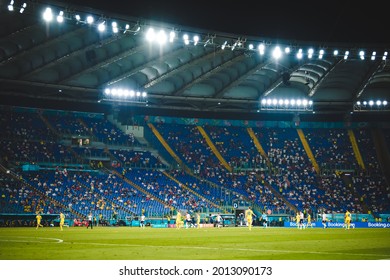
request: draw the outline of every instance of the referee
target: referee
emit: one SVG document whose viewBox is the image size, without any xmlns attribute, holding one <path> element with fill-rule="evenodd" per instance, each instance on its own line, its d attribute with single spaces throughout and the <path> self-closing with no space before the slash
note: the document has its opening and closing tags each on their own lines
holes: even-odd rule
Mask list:
<svg viewBox="0 0 390 280">
<path fill-rule="evenodd" d="M 93 228 L 93 216 L 91 212 L 90 212 L 88 216 L 88 223 L 87 230 L 90 226 L 92 230 Z"/>
</svg>

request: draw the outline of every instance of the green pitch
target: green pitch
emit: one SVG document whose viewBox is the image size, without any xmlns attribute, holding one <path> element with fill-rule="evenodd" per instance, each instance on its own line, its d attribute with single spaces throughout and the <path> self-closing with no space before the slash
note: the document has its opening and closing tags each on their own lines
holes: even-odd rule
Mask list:
<svg viewBox="0 0 390 280">
<path fill-rule="evenodd" d="M 390 229 L 310 229 L 300 230 L 293 228 L 261 228 L 255 227 L 250 231 L 246 228 L 217 228 L 183 229 L 161 228 L 105 227 L 96 227 L 92 229 L 78 228 L 66 228 L 62 231 L 58 228 L 0 228 L 0 259 L 5 260 L 369 260 L 390 259 Z"/>
</svg>

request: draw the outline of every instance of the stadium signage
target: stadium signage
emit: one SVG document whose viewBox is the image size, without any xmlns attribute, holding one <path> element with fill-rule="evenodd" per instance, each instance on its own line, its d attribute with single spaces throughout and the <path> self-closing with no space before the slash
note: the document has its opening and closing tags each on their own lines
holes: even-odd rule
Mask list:
<svg viewBox="0 0 390 280">
<path fill-rule="evenodd" d="M 344 225 L 344 223 L 340 222 L 327 222 L 327 227 L 330 228 L 342 228 Z M 356 227 L 355 223 L 351 223 L 351 227 L 354 228 Z"/>
<path fill-rule="evenodd" d="M 351 228 L 390 228 L 390 223 L 382 222 L 354 222 L 356 223 L 351 223 Z M 327 228 L 343 228 L 344 224 L 345 223 L 339 222 L 326 222 Z M 296 229 L 297 225 L 296 222 L 285 222 L 283 227 L 295 227 Z M 323 227 L 322 222 L 314 222 L 316 223 L 312 223 L 314 229 L 315 228 L 321 228 Z"/>
<path fill-rule="evenodd" d="M 375 223 L 368 222 L 368 227 L 371 228 L 390 228 L 390 223 L 374 222 Z"/>
</svg>

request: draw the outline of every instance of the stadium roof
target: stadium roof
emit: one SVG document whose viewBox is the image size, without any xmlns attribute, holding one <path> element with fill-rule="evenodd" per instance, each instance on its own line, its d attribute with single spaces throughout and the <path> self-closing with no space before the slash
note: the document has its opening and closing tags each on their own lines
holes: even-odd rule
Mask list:
<svg viewBox="0 0 390 280">
<path fill-rule="evenodd" d="M 345 42 L 302 40 L 302 35 L 294 35 L 300 40 L 256 36 L 249 30 L 238 33 L 214 30 L 222 27 L 199 28 L 203 24 L 189 26 L 174 24 L 171 20 L 157 21 L 123 13 L 108 8 L 100 9 L 53 1 L 11 1 L 0 1 L 0 92 L 2 104 L 76 108 L 81 106 L 87 110 L 97 110 L 109 107 L 128 108 L 149 114 L 169 113 L 193 115 L 221 114 L 235 118 L 275 116 L 274 112 L 287 116 L 298 113 L 302 116 L 321 118 L 325 120 L 343 119 L 347 116 L 359 119 L 387 120 L 390 108 L 377 101 L 390 101 L 390 67 L 388 53 L 390 49 L 389 40 Z M 291 100 L 305 100 L 313 102 L 310 108 L 296 111 L 291 105 Z M 133 90 L 147 93 L 147 98 L 125 100 Z M 45 21 L 42 16 L 48 6 L 52 9 L 52 22 Z M 154 41 L 146 40 L 146 33 L 154 28 Z M 240 24 L 241 15 L 231 20 L 236 25 Z M 280 58 L 273 58 L 278 46 L 280 51 Z M 174 32 L 176 36 L 170 43 L 169 32 Z M 86 22 L 88 14 L 95 20 L 91 23 Z M 375 103 L 366 106 L 362 103 L 371 100 Z M 108 101 L 113 95 L 115 91 L 115 101 Z M 184 34 L 189 36 L 187 42 L 183 38 Z M 264 53 L 258 48 L 261 44 L 264 48 Z M 322 24 L 333 25 L 330 20 Z M 56 19 L 62 16 L 63 23 Z M 8 10 L 11 4 L 14 11 Z M 102 32 L 97 28 L 106 28 Z"/>
</svg>

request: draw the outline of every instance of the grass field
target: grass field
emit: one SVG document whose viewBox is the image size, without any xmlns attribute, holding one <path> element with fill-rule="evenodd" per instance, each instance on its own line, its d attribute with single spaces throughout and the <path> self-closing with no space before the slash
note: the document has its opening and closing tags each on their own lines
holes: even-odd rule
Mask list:
<svg viewBox="0 0 390 280">
<path fill-rule="evenodd" d="M 66 228 L 62 231 L 57 228 L 0 228 L 0 259 L 5 260 L 371 260 L 390 259 L 390 229 L 310 229 L 300 230 L 293 228 L 259 228 L 255 227 L 250 231 L 246 228 L 210 228 L 188 229 L 157 228 L 111 227 L 97 227 L 90 229 L 76 227 Z"/>
</svg>

